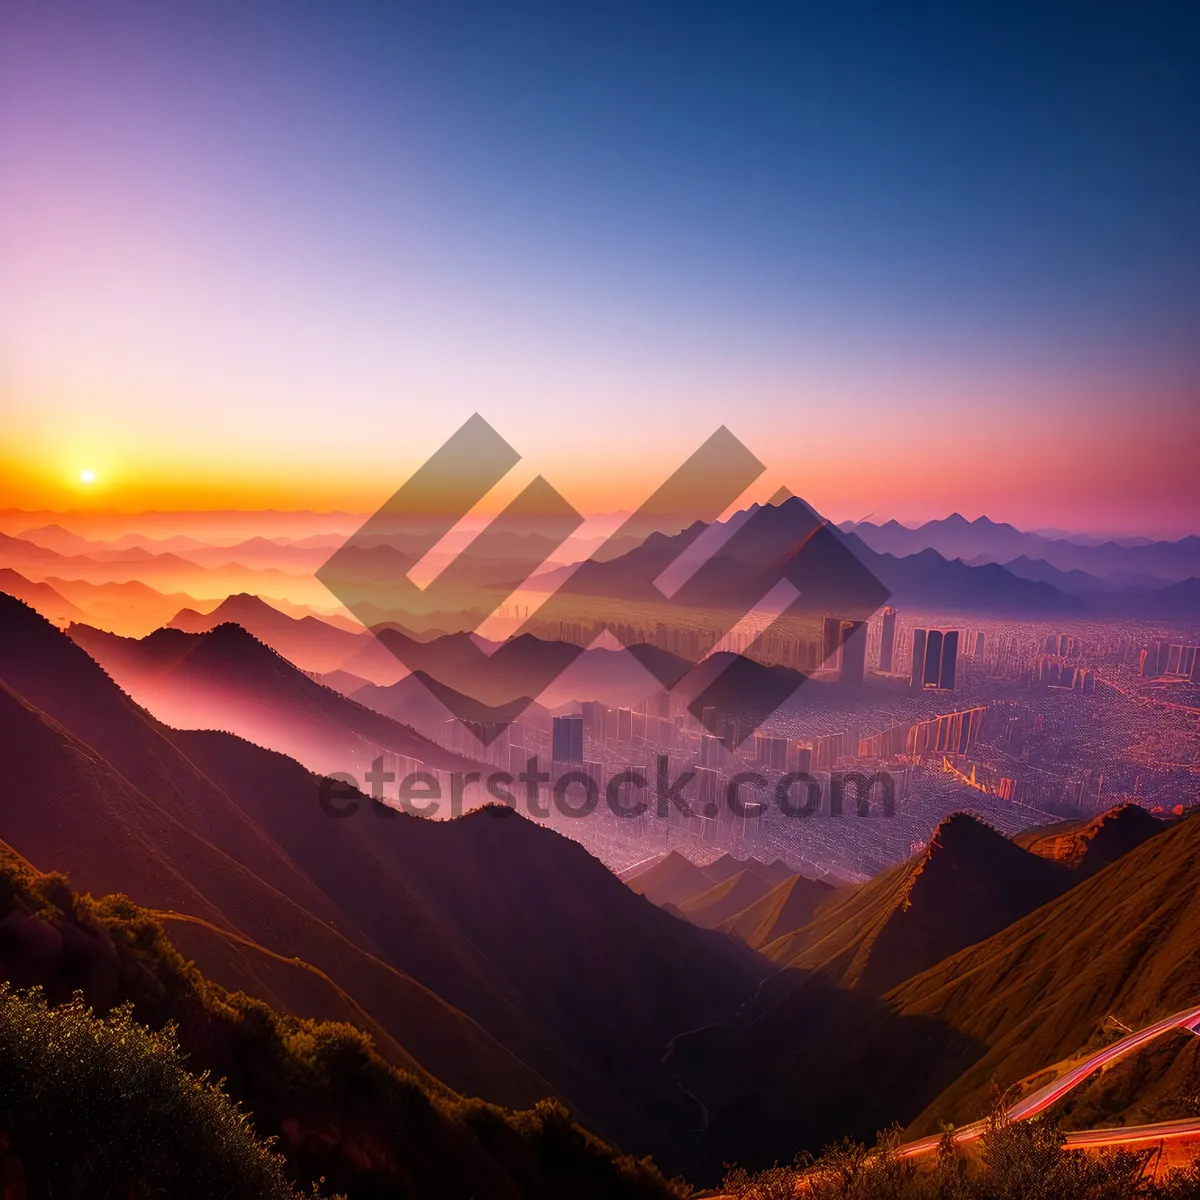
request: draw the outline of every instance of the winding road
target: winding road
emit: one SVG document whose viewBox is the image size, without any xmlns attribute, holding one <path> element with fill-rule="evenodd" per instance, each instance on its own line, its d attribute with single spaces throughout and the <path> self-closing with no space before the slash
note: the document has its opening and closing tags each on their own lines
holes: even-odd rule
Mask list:
<svg viewBox="0 0 1200 1200">
<path fill-rule="evenodd" d="M 1175 1029 L 1200 1034 L 1200 1005 L 1195 1005 L 1151 1024 L 1107 1046 L 1054 1080 L 1015 1103 L 1005 1111 L 1009 1121 L 1027 1120 L 1040 1114 L 1098 1070 L 1116 1063 L 1158 1037 Z M 1200 1138 L 1200 1116 L 1138 1126 L 1114 1127 L 1072 1132 L 1065 1134 L 1066 1148 L 1078 1149 L 1159 1144 L 1168 1141 Z M 941 1134 L 927 1137 L 902 1145 L 896 1153 L 902 1158 L 918 1158 L 937 1151 Z M 952 1136 L 955 1143 L 964 1144 L 977 1140 L 987 1132 L 990 1123 L 985 1118 L 954 1130 Z M 796 1181 L 797 1194 L 808 1190 L 803 1174 Z M 714 1200 L 733 1200 L 718 1195 Z"/>
<path fill-rule="evenodd" d="M 1056 1079 L 1010 1106 L 1005 1113 L 1009 1121 L 1025 1120 L 1040 1114 L 1098 1070 L 1119 1061 L 1161 1035 L 1182 1028 L 1194 1032 L 1200 1024 L 1200 1004 L 1164 1018 L 1105 1047 Z M 1126 1144 L 1132 1141 L 1160 1140 L 1163 1135 L 1143 1134 L 1137 1137 L 1138 1132 L 1170 1126 L 1173 1130 L 1168 1136 L 1200 1135 L 1200 1118 L 1148 1126 L 1101 1129 L 1067 1135 L 1067 1145 L 1094 1146 Z M 941 1135 L 934 1135 L 903 1145 L 898 1152 L 901 1157 L 918 1157 L 936 1150 Z M 953 1131 L 954 1142 L 965 1143 L 978 1139 L 989 1128 L 986 1118 Z"/>
</svg>

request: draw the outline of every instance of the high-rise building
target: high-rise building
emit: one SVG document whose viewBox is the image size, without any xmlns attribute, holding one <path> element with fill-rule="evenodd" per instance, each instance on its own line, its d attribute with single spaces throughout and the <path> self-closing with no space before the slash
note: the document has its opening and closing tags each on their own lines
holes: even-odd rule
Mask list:
<svg viewBox="0 0 1200 1200">
<path fill-rule="evenodd" d="M 605 707 L 602 703 L 594 701 L 583 701 L 582 706 L 582 714 L 585 730 L 594 737 L 599 738 L 603 736 L 603 731 Z"/>
<path fill-rule="evenodd" d="M 887 675 L 893 671 L 895 643 L 897 610 L 891 607 L 885 607 L 883 611 L 879 663 L 879 671 Z"/>
<path fill-rule="evenodd" d="M 555 763 L 583 763 L 583 716 L 563 716 L 552 718 L 552 756 Z"/>
<path fill-rule="evenodd" d="M 912 657 L 910 681 L 911 687 L 919 689 L 924 686 L 924 678 L 927 635 L 926 631 L 922 629 L 914 629 L 912 633 Z"/>
<path fill-rule="evenodd" d="M 811 773 L 812 768 L 813 752 L 811 746 L 792 739 L 788 744 L 786 766 L 788 772 L 805 773 Z"/>
<path fill-rule="evenodd" d="M 840 661 L 839 678 L 842 683 L 854 686 L 862 686 L 865 678 L 866 634 L 865 623 L 861 621 L 843 620 L 840 625 Z"/>
<path fill-rule="evenodd" d="M 1156 674 L 1162 675 L 1167 673 L 1169 657 L 1170 657 L 1170 643 L 1165 639 L 1160 639 L 1156 642 L 1157 660 Z"/>
<path fill-rule="evenodd" d="M 938 686 L 943 690 L 953 690 L 956 685 L 957 661 L 958 654 L 959 630 L 951 630 L 943 633 L 940 672 Z"/>
<path fill-rule="evenodd" d="M 911 686 L 918 688 L 927 687 L 953 691 L 956 683 L 959 630 L 914 630 Z"/>
<path fill-rule="evenodd" d="M 821 649 L 822 655 L 820 666 L 830 670 L 836 670 L 840 668 L 840 655 L 842 622 L 840 617 L 826 615 L 823 620 Z"/>
<path fill-rule="evenodd" d="M 943 638 L 943 632 L 939 630 L 927 630 L 926 635 L 926 650 L 923 668 L 922 687 L 937 687 L 940 681 Z"/>
<path fill-rule="evenodd" d="M 782 772 L 787 770 L 788 749 L 789 745 L 788 739 L 761 733 L 755 733 L 755 757 L 757 765 Z"/>
<path fill-rule="evenodd" d="M 633 714 L 630 708 L 622 707 L 617 710 L 617 737 L 619 741 L 626 743 L 633 741 Z"/>
</svg>

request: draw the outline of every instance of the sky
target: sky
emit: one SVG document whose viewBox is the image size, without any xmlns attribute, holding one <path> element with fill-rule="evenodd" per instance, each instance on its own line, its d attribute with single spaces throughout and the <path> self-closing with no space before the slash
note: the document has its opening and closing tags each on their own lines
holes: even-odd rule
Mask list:
<svg viewBox="0 0 1200 1200">
<path fill-rule="evenodd" d="M 1196 531 L 1200 500 L 1200 8 L 1183 4 L 532 3 L 436 4 L 0 1 L 0 507 L 140 509 L 241 508 L 372 510 L 475 411 L 521 452 L 525 478 L 541 472 L 583 513 L 632 508 L 719 425 L 727 425 L 766 465 L 765 492 L 785 484 L 835 520 L 987 515 L 1025 527 L 1178 536 Z"/>
</svg>

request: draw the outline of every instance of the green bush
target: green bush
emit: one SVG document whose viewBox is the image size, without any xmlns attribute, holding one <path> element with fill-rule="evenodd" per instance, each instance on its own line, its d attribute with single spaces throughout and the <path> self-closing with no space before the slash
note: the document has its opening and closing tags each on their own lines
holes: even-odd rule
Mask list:
<svg viewBox="0 0 1200 1200">
<path fill-rule="evenodd" d="M 214 1084 L 185 1070 L 172 1028 L 154 1032 L 134 1021 L 130 1005 L 120 1006 L 104 1017 L 96 1017 L 79 996 L 57 1007 L 48 1005 L 40 988 L 21 993 L 0 982 L 0 1129 L 23 1167 L 30 1191 L 61 1197 L 90 1197 L 166 1195 L 181 1200 L 226 1196 L 295 1200 L 279 1159 L 251 1132 L 246 1115 Z"/>
</svg>

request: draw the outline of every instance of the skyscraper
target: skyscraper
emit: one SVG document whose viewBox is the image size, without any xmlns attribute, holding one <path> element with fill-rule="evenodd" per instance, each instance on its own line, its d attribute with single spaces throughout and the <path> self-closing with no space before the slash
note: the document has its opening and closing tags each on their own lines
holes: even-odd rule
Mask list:
<svg viewBox="0 0 1200 1200">
<path fill-rule="evenodd" d="M 959 633 L 958 629 L 944 632 L 942 643 L 940 671 L 938 686 L 945 690 L 954 690 L 956 682 L 957 660 L 958 651 Z"/>
<path fill-rule="evenodd" d="M 920 689 L 924 684 L 924 676 L 927 635 L 924 629 L 914 629 L 912 636 L 912 657 L 910 681 L 911 687 Z"/>
<path fill-rule="evenodd" d="M 914 688 L 935 688 L 952 691 L 956 683 L 959 632 L 955 630 L 914 630 L 911 684 Z"/>
<path fill-rule="evenodd" d="M 756 733 L 754 738 L 755 746 L 755 758 L 758 765 L 783 772 L 787 769 L 787 759 L 789 744 L 788 739 L 763 733 Z"/>
<path fill-rule="evenodd" d="M 866 650 L 866 630 L 865 621 L 843 620 L 840 625 L 840 667 L 839 678 L 842 683 L 853 686 L 862 686 L 864 682 Z"/>
<path fill-rule="evenodd" d="M 564 716 L 552 718 L 552 756 L 555 763 L 583 763 L 583 716 Z"/>
<path fill-rule="evenodd" d="M 940 681 L 943 634 L 941 630 L 928 630 L 926 634 L 926 648 L 922 679 L 922 687 L 937 687 Z"/>
<path fill-rule="evenodd" d="M 895 608 L 885 606 L 883 610 L 879 665 L 879 672 L 887 674 L 893 671 L 897 613 Z"/>
<path fill-rule="evenodd" d="M 822 654 L 820 666 L 830 670 L 836 670 L 840 668 L 840 654 L 842 621 L 840 617 L 826 615 L 823 621 L 821 650 Z"/>
</svg>

